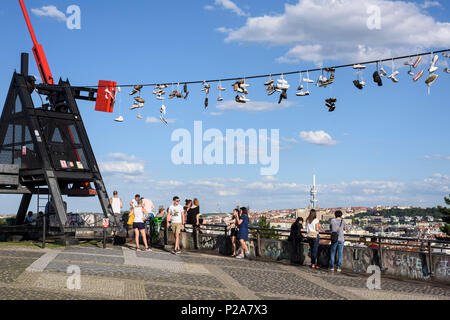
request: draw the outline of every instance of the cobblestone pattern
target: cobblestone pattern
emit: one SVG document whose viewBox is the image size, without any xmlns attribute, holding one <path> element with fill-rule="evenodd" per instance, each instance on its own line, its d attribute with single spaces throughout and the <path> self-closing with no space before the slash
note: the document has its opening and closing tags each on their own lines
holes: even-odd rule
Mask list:
<svg viewBox="0 0 450 320">
<path fill-rule="evenodd" d="M 427 284 L 421 284 L 409 282 L 405 282 L 396 280 L 388 279 L 381 277 L 381 290 L 393 291 L 396 292 L 409 293 L 429 295 L 437 296 L 450 297 L 450 286 L 446 288 L 443 287 L 431 286 Z M 336 286 L 350 287 L 359 288 L 367 288 L 367 279 L 358 277 L 353 277 L 342 275 L 337 276 L 323 276 L 322 278 L 326 281 Z"/>
<path fill-rule="evenodd" d="M 171 300 L 237 300 L 238 298 L 234 293 L 226 291 L 202 290 L 195 287 L 191 288 L 193 289 L 171 287 L 156 285 L 146 285 L 145 287 L 147 298 L 153 300 L 153 299 L 158 300 L 166 299 Z"/>
<path fill-rule="evenodd" d="M 33 258 L 37 260 L 39 258 L 43 255 L 44 255 L 44 252 L 23 251 L 19 250 L 15 251 L 11 250 L 0 250 L 0 259 L 3 259 L 8 257 L 15 258 Z"/>
<path fill-rule="evenodd" d="M 24 272 L 26 268 L 36 260 L 35 258 L 31 259 L 21 258 L 6 258 L 0 257 L 0 282 L 5 283 L 11 283 L 18 278 L 20 274 Z"/>
<path fill-rule="evenodd" d="M 122 256 L 122 251 L 121 247 L 111 247 L 105 248 L 107 249 L 92 247 L 94 248 L 86 247 L 88 248 L 80 247 L 67 247 L 69 248 L 65 248 L 64 253 L 84 253 L 88 254 L 107 255 L 118 256 Z"/>
<path fill-rule="evenodd" d="M 0 300 L 88 300 L 88 298 L 80 295 L 73 295 L 65 293 L 60 292 L 56 292 L 41 290 L 34 290 L 18 288 L 6 287 L 0 287 Z"/>
<path fill-rule="evenodd" d="M 183 285 L 190 285 L 194 287 L 198 287 L 223 288 L 223 285 L 213 277 L 205 275 L 188 275 L 153 269 L 127 266 L 119 266 L 103 264 L 93 264 L 79 263 L 78 265 L 81 270 L 81 274 L 109 277 L 123 279 L 138 280 L 147 281 L 179 283 Z M 70 263 L 58 261 L 53 261 L 47 266 L 46 271 L 59 272 L 65 272 Z"/>
<path fill-rule="evenodd" d="M 63 253 L 59 253 L 55 259 L 55 260 L 78 261 L 82 261 L 98 263 L 124 264 L 124 258 L 122 257 L 105 256 L 101 255 L 96 255 L 88 254 L 90 255 L 77 254 Z"/>
<path fill-rule="evenodd" d="M 198 264 L 209 264 L 221 266 L 225 265 L 232 267 L 238 267 L 256 269 L 282 270 L 275 264 L 276 263 L 245 260 L 244 259 L 240 260 L 233 258 L 226 259 L 222 258 L 207 257 L 195 255 L 191 255 L 186 253 L 182 253 L 181 255 L 161 254 L 157 257 L 157 259 L 172 261 L 179 261 L 187 263 Z M 149 252 L 136 252 L 137 257 L 150 258 L 156 257 L 155 254 L 157 253 Z"/>
<path fill-rule="evenodd" d="M 327 299 L 340 300 L 344 298 L 327 289 L 321 287 L 307 280 L 301 279 L 294 274 L 286 272 L 274 272 L 259 270 L 254 270 L 242 269 L 223 267 L 222 270 L 227 273 L 242 285 L 247 287 L 251 290 L 257 292 L 268 292 L 293 295 L 298 295 L 306 297 L 314 297 L 317 299 Z"/>
</svg>

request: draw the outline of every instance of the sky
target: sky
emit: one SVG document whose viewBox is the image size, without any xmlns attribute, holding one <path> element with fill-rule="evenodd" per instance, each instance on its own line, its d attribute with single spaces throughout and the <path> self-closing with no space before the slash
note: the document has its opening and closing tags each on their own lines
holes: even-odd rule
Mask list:
<svg viewBox="0 0 450 320">
<path fill-rule="evenodd" d="M 358 90 L 352 83 L 358 76 L 353 68 L 337 69 L 335 84 L 326 88 L 310 87 L 310 97 L 295 97 L 300 75 L 285 76 L 291 85 L 287 101 L 278 104 L 278 95 L 267 96 L 263 84 L 266 79 L 247 80 L 250 102 L 242 105 L 235 102 L 231 82 L 224 82 L 223 102 L 218 102 L 217 84 L 212 82 L 208 109 L 202 104 L 205 96 L 201 85 L 189 85 L 189 99 L 163 100 L 169 121 L 167 126 L 159 121 L 161 102 L 155 99 L 150 86 L 141 90 L 146 106 L 138 111 L 129 109 L 133 102 L 128 88 L 123 88 L 113 114 L 94 112 L 94 102 L 78 101 L 87 131 L 109 193 L 116 189 L 127 204 L 136 192 L 167 208 L 175 194 L 182 199 L 199 197 L 202 212 L 229 211 L 237 205 L 247 205 L 256 210 L 306 207 L 309 203 L 309 193 L 313 172 L 317 175 L 319 207 L 394 205 L 428 207 L 445 204 L 442 199 L 450 193 L 449 109 L 448 94 L 450 75 L 443 71 L 450 61 L 439 55 L 437 78 L 429 94 L 425 82 L 431 56 L 424 57 L 420 68 L 425 69 L 425 76 L 414 84 L 401 60 L 393 66 L 399 73 L 397 84 L 384 77 L 380 88 L 371 80 L 376 65 L 368 65 L 361 75 L 367 84 L 363 90 Z M 264 0 L 144 1 L 28 0 L 26 4 L 39 41 L 43 46 L 54 77 L 68 78 L 72 85 L 96 85 L 99 80 L 114 80 L 120 84 L 155 83 L 176 82 L 270 74 L 367 61 L 450 48 L 450 4 L 446 1 L 325 0 L 268 1 Z M 227 129 L 279 129 L 279 171 L 272 176 L 261 176 L 261 164 L 227 165 L 175 165 L 170 156 L 177 142 L 171 141 L 172 132 L 184 128 L 194 135 L 194 121 L 202 121 L 203 131 L 217 128 L 224 136 Z M 7 1 L 0 9 L 0 62 L 0 104 L 4 103 L 13 71 L 20 68 L 20 52 L 31 52 L 32 43 L 17 1 Z M 67 199 L 69 211 L 100 211 L 98 199 Z M 81 29 L 69 29 L 66 24 L 67 8 L 77 4 L 81 13 Z M 20 197 L 0 195 L 0 213 L 14 213 L 19 206 Z M 329 114 L 324 99 L 337 97 L 336 110 Z M 30 74 L 39 75 L 34 60 L 30 60 Z M 382 65 L 388 73 L 392 73 L 392 63 Z M 126 120 L 122 123 L 112 121 L 120 115 Z M 315 81 L 321 74 L 316 72 L 309 75 Z M 138 112 L 143 116 L 142 121 L 136 118 Z"/>
</svg>

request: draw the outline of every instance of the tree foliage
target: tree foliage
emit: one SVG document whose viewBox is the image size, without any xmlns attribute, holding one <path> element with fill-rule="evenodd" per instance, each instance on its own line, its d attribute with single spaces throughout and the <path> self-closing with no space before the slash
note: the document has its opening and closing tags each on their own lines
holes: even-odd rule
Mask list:
<svg viewBox="0 0 450 320">
<path fill-rule="evenodd" d="M 274 229 L 276 228 L 270 226 L 270 222 L 268 221 L 267 220 L 265 216 L 262 216 L 258 222 L 258 227 L 260 228 L 259 233 L 260 231 L 260 237 L 263 239 L 273 239 L 277 240 L 280 238 L 279 237 L 276 231 Z"/>
<path fill-rule="evenodd" d="M 450 235 L 450 208 L 438 206 L 438 209 L 439 211 L 442 215 L 442 219 L 445 223 L 445 224 L 442 228 L 441 226 L 441 231 L 447 233 L 445 234 Z M 450 205 L 450 195 L 449 193 L 449 198 L 445 197 L 444 198 L 446 205 Z"/>
</svg>

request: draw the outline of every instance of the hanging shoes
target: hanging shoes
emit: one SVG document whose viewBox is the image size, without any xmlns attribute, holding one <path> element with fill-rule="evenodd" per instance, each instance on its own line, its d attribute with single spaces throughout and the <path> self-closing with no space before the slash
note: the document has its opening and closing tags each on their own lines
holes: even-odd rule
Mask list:
<svg viewBox="0 0 450 320">
<path fill-rule="evenodd" d="M 208 97 L 205 97 L 204 105 L 206 109 L 208 106 Z"/>
<path fill-rule="evenodd" d="M 266 90 L 268 94 L 268 96 L 270 96 L 274 93 L 276 92 L 275 86 L 272 84 L 270 84 L 266 89 Z"/>
<path fill-rule="evenodd" d="M 143 87 L 142 85 L 135 85 L 133 88 L 133 89 L 130 94 L 131 95 L 133 95 L 140 91 Z"/>
<path fill-rule="evenodd" d="M 217 88 L 217 90 L 221 91 L 225 91 L 226 89 L 227 88 L 223 88 L 220 84 Z"/>
<path fill-rule="evenodd" d="M 286 100 L 288 98 L 287 95 L 287 89 L 283 89 L 281 94 L 280 95 L 278 103 L 279 104 L 283 101 L 281 100 Z"/>
<path fill-rule="evenodd" d="M 429 87 L 437 80 L 438 76 L 437 74 L 433 74 L 431 75 L 427 78 L 425 82 L 428 86 Z"/>
<path fill-rule="evenodd" d="M 357 70 L 361 70 L 366 69 L 366 66 L 359 64 L 357 64 L 353 66 L 353 69 Z"/>
<path fill-rule="evenodd" d="M 418 56 L 416 60 L 413 65 L 413 69 L 414 68 L 416 69 L 418 67 L 422 60 L 423 59 L 422 56 Z"/>
<path fill-rule="evenodd" d="M 130 108 L 130 110 L 133 110 L 137 108 L 140 108 L 139 104 L 135 102 Z"/>
<path fill-rule="evenodd" d="M 450 58 L 450 53 L 443 53 L 442 56 L 446 58 Z"/>
<path fill-rule="evenodd" d="M 379 72 L 381 76 L 387 76 L 387 73 L 384 69 L 382 65 L 380 68 L 380 72 Z"/>
<path fill-rule="evenodd" d="M 357 88 L 361 90 L 362 90 L 365 85 L 365 82 L 364 81 L 354 80 L 353 83 L 355 86 Z"/>
<path fill-rule="evenodd" d="M 449 68 L 445 68 L 444 71 L 446 73 L 450 74 L 450 69 Z"/>
<path fill-rule="evenodd" d="M 145 103 L 145 100 L 141 97 L 135 97 L 134 100 L 139 103 Z"/>
<path fill-rule="evenodd" d="M 219 101 L 223 101 L 223 98 L 222 97 L 218 97 L 217 100 L 217 101 L 221 102 Z"/>
<path fill-rule="evenodd" d="M 274 80 L 272 79 L 270 79 L 263 84 L 266 86 L 268 86 L 274 83 Z"/>
<path fill-rule="evenodd" d="M 139 113 L 137 116 L 138 119 L 143 119 L 143 118 Z"/>
<path fill-rule="evenodd" d="M 168 123 L 164 117 L 162 116 L 160 116 L 160 119 L 166 126 Z"/>
<path fill-rule="evenodd" d="M 373 81 L 378 84 L 378 86 L 382 87 L 381 86 L 383 85 L 382 80 L 378 71 L 375 71 L 373 74 Z"/>
<path fill-rule="evenodd" d="M 114 119 L 114 121 L 119 122 L 123 122 L 124 120 L 122 116 L 117 117 L 119 118 Z"/>
<path fill-rule="evenodd" d="M 395 83 L 399 82 L 399 81 L 396 77 L 399 73 L 398 71 L 394 71 L 389 77 L 388 75 L 388 79 L 390 79 Z"/>
<path fill-rule="evenodd" d="M 438 67 L 436 66 L 437 60 L 438 62 L 439 56 L 437 55 L 435 55 L 432 60 L 432 61 L 430 65 L 429 72 L 430 74 L 433 73 L 438 70 Z"/>
<path fill-rule="evenodd" d="M 424 70 L 422 70 L 416 74 L 413 79 L 414 82 L 418 81 L 423 75 L 424 74 Z"/>
<path fill-rule="evenodd" d="M 329 108 L 329 112 L 333 112 L 334 111 L 336 107 L 335 102 L 336 104 L 337 100 L 336 98 L 329 98 L 325 100 L 326 104 L 324 105 Z"/>
</svg>

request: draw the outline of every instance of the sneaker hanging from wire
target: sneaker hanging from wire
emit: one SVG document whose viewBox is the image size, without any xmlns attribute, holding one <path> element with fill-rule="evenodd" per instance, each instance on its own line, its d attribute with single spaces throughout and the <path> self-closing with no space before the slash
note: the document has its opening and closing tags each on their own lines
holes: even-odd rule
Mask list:
<svg viewBox="0 0 450 320">
<path fill-rule="evenodd" d="M 114 121 L 119 122 L 123 122 L 124 120 L 125 119 L 121 116 L 117 117 L 119 118 L 114 119 Z"/>
</svg>

